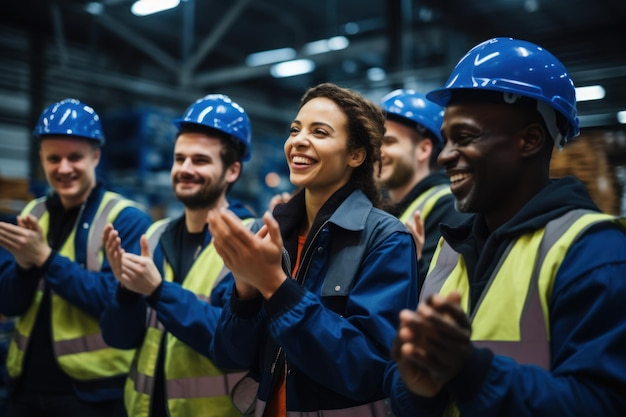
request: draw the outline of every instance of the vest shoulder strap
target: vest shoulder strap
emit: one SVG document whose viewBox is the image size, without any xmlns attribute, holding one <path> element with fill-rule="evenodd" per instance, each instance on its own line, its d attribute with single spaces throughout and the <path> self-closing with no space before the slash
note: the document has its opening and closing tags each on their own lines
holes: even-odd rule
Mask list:
<svg viewBox="0 0 626 417">
<path fill-rule="evenodd" d="M 576 221 L 585 215 L 592 214 L 599 216 L 597 220 L 607 220 L 616 219 L 612 216 L 589 210 L 579 209 L 574 209 L 548 223 L 540 245 L 536 263 L 534 267 L 539 272 L 547 254 L 552 247 Z M 447 242 L 443 238 L 440 242 L 439 247 L 434 258 L 434 266 L 427 277 L 420 295 L 420 301 L 433 294 L 439 292 L 444 282 L 458 263 L 460 254 L 453 250 Z M 576 237 L 580 236 L 588 228 L 595 222 L 591 222 L 581 230 Z M 510 248 L 504 253 L 509 253 Z M 513 240 L 510 245 L 514 244 Z"/>
<path fill-rule="evenodd" d="M 28 214 L 32 215 L 38 219 L 45 213 L 47 209 L 45 204 L 46 200 L 46 197 L 39 197 L 39 198 L 32 200 L 26 205 L 22 211 L 22 215 Z"/>
<path fill-rule="evenodd" d="M 95 217 L 92 222 L 88 243 L 86 265 L 87 269 L 91 271 L 99 271 L 101 268 L 100 252 L 102 248 L 102 237 L 105 226 L 109 223 L 113 222 L 117 216 L 124 208 L 137 205 L 135 203 L 114 192 L 106 191 L 100 204 L 101 205 Z"/>
<path fill-rule="evenodd" d="M 150 253 L 153 254 L 159 242 L 160 238 L 167 228 L 167 227 L 172 220 L 171 218 L 165 218 L 154 223 L 149 227 L 146 233 Z M 247 218 L 242 220 L 242 221 L 251 231 L 256 232 L 263 223 L 257 219 L 251 218 Z M 230 271 L 224 264 L 224 266 L 217 278 L 215 284 L 216 286 Z"/>
<path fill-rule="evenodd" d="M 400 219 L 403 223 L 411 220 L 412 216 L 415 212 L 420 211 L 422 215 L 422 219 L 426 219 L 433 207 L 440 198 L 451 193 L 449 184 L 440 184 L 435 186 L 434 186 L 427 190 L 415 199 L 407 208 L 401 216 Z"/>
<path fill-rule="evenodd" d="M 146 232 L 147 239 L 150 253 L 153 254 L 158 244 L 160 238 L 165 231 L 172 219 L 170 218 L 164 218 L 154 223 L 150 226 Z"/>
<path fill-rule="evenodd" d="M 457 265 L 460 259 L 460 254 L 452 249 L 452 247 L 441 237 L 439 244 L 432 261 L 431 267 L 425 278 L 422 288 L 419 295 L 419 302 L 423 301 L 431 295 L 438 293 L 441 289 L 445 281 Z"/>
</svg>

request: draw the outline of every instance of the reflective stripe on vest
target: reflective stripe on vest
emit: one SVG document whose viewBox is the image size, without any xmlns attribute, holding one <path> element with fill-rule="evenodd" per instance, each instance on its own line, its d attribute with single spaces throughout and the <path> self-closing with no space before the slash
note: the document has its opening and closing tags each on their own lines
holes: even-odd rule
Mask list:
<svg viewBox="0 0 626 417">
<path fill-rule="evenodd" d="M 451 193 L 449 184 L 440 184 L 427 190 L 415 199 L 402 214 L 399 218 L 402 223 L 405 223 L 412 220 L 413 215 L 416 211 L 420 211 L 422 220 L 423 222 L 427 218 L 437 201 L 442 197 Z"/>
<path fill-rule="evenodd" d="M 164 368 L 166 397 L 170 416 L 185 417 L 191 415 L 198 415 L 220 417 L 235 417 L 240 415 L 233 405 L 230 397 L 230 393 L 235 384 L 245 376 L 245 372 L 224 373 L 213 364 L 211 360 L 197 352 L 171 334 L 165 332 L 164 326 L 158 321 L 157 312 L 150 308 L 148 312 L 146 333 L 142 347 L 138 350 L 126 383 L 125 392 L 125 403 L 128 414 L 137 417 L 149 415 L 151 400 L 153 394 L 162 337 L 166 337 Z M 210 295 L 213 289 L 229 272 L 211 242 L 200 253 L 182 283 L 183 288 L 193 292 L 200 301 L 210 303 Z M 153 254 L 171 219 L 165 219 L 151 225 L 146 234 L 150 250 Z M 165 281 L 173 282 L 174 278 L 171 266 L 164 258 L 163 272 Z M 248 224 L 251 220 L 243 222 Z"/>
<path fill-rule="evenodd" d="M 246 372 L 235 372 L 212 377 L 200 377 L 171 379 L 166 382 L 166 391 L 169 399 L 197 398 L 201 398 L 230 395 L 232 387 L 246 375 Z M 136 391 L 146 395 L 151 396 L 154 385 L 154 378 L 138 373 L 137 366 L 132 366 L 129 376 L 134 382 L 134 388 Z"/>
<path fill-rule="evenodd" d="M 379 400 L 379 401 L 352 407 L 341 409 L 320 410 L 312 411 L 287 411 L 286 416 L 289 417 L 387 417 L 390 415 L 390 411 L 384 400 Z M 255 412 L 255 417 L 262 417 L 266 403 L 265 401 L 258 400 Z"/>
<path fill-rule="evenodd" d="M 54 344 L 54 352 L 61 369 L 72 378 L 79 380 L 92 380 L 118 376 L 127 373 L 133 355 L 133 351 L 110 348 L 103 340 L 97 319 L 88 315 L 53 292 L 51 292 L 51 302 L 52 328 Z M 108 222 L 113 222 L 121 210 L 134 204 L 115 193 L 105 192 L 91 224 L 88 237 L 86 261 L 91 271 L 100 271 L 103 259 L 101 233 Z M 44 289 L 42 277 L 32 304 L 24 315 L 18 318 L 7 361 L 7 367 L 11 377 L 15 378 L 21 376 L 24 356 L 37 315 Z M 31 201 L 23 210 L 22 215 L 31 214 L 36 217 L 45 235 L 49 228 L 49 215 L 45 206 L 45 197 Z M 74 228 L 58 254 L 75 261 L 75 236 L 82 212 L 81 210 Z"/>
<path fill-rule="evenodd" d="M 171 220 L 171 218 L 166 218 L 154 223 L 148 230 L 146 233 L 148 244 L 149 250 L 152 254 L 159 242 L 160 237 L 165 231 L 167 227 Z M 214 287 L 231 271 L 225 265 L 215 281 Z M 242 222 L 250 228 L 254 223 L 254 219 L 246 219 Z M 198 298 L 204 301 L 209 302 L 209 297 L 197 294 Z"/>
<path fill-rule="evenodd" d="M 101 241 L 103 232 L 106 225 L 111 219 L 111 214 L 115 208 L 115 217 L 124 208 L 134 204 L 113 193 L 106 192 L 102 200 L 107 202 L 104 206 L 100 206 L 90 226 L 89 236 L 87 244 L 86 261 L 86 269 L 93 271 L 99 271 L 102 264 L 102 243 Z M 43 197 L 32 201 L 34 205 L 27 205 L 23 212 L 31 214 L 39 220 L 46 211 L 45 202 L 47 198 Z M 108 193 L 111 198 L 106 198 Z"/>
<path fill-rule="evenodd" d="M 600 222 L 618 220 L 613 216 L 586 210 L 573 210 L 547 224 L 545 228 L 527 234 L 510 243 L 491 276 L 483 293 L 470 318 L 472 322 L 472 341 L 477 346 L 490 348 L 497 354 L 509 356 L 521 364 L 534 364 L 550 370 L 549 333 L 549 313 L 548 304 L 555 276 L 565 255 L 573 243 L 590 227 Z M 434 267 L 427 277 L 420 295 L 420 301 L 435 293 L 447 294 L 454 289 L 461 290 L 463 310 L 468 311 L 469 284 L 463 258 L 442 240 L 433 259 Z M 527 268 L 530 264 L 534 265 L 531 271 Z M 516 280 L 508 279 L 515 274 Z M 515 320 L 514 324 L 506 320 Z"/>
</svg>

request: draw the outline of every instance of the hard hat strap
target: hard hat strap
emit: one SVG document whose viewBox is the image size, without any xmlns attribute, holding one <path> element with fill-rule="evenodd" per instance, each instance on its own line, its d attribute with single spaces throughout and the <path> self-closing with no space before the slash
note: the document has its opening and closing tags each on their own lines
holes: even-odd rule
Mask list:
<svg viewBox="0 0 626 417">
<path fill-rule="evenodd" d="M 537 100 L 537 111 L 540 113 L 549 132 L 554 141 L 556 147 L 560 150 L 562 150 L 563 146 L 566 142 L 563 135 L 558 127 L 556 116 L 556 110 L 544 101 Z"/>
</svg>

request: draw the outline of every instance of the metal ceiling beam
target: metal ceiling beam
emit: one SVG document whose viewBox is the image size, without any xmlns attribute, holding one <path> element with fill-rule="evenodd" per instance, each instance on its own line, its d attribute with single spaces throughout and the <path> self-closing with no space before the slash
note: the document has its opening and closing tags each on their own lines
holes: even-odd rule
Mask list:
<svg viewBox="0 0 626 417">
<path fill-rule="evenodd" d="M 51 67 L 48 72 L 49 77 L 55 79 L 57 83 L 61 80 L 72 81 L 78 79 L 85 80 L 97 86 L 116 89 L 129 92 L 145 98 L 155 97 L 178 101 L 183 108 L 193 102 L 203 93 L 197 89 L 185 89 L 169 84 L 132 77 L 122 74 L 110 72 L 99 72 L 92 69 L 80 69 L 73 67 Z M 251 115 L 270 121 L 285 124 L 291 121 L 289 117 L 292 108 L 282 110 L 276 108 L 275 104 L 269 105 L 263 104 L 264 100 L 256 98 L 251 92 L 246 90 L 237 95 L 236 101 Z M 230 96 L 235 96 L 236 89 L 229 88 Z"/>
<path fill-rule="evenodd" d="M 148 55 L 157 63 L 174 74 L 178 74 L 180 69 L 181 64 L 148 39 L 124 25 L 118 21 L 103 13 L 104 14 L 97 15 L 95 21 L 123 39 Z"/>
<path fill-rule="evenodd" d="M 590 81 L 594 81 L 612 78 L 623 78 L 626 74 L 626 66 L 617 66 L 613 67 L 608 67 L 578 71 L 574 70 L 569 71 L 570 75 L 574 81 L 583 82 Z"/>
<path fill-rule="evenodd" d="M 191 75 L 197 66 L 214 47 L 222 37 L 233 24 L 251 0 L 238 0 L 229 10 L 223 18 L 219 22 L 213 31 L 203 40 L 195 54 L 183 64 L 179 77 L 180 85 L 188 85 Z"/>
<path fill-rule="evenodd" d="M 62 66 L 65 66 L 68 60 L 68 54 L 67 50 L 66 43 L 63 31 L 63 22 L 59 6 L 59 5 L 55 3 L 51 5 L 51 11 L 53 26 L 55 37 L 56 45 L 59 51 L 60 62 Z"/>
<path fill-rule="evenodd" d="M 251 67 L 244 65 L 240 65 L 232 67 L 222 68 L 216 70 L 199 73 L 191 80 L 191 84 L 197 87 L 202 87 L 218 85 L 226 83 L 232 83 L 248 79 L 268 76 L 272 64 L 259 66 Z M 300 51 L 294 59 L 299 59 L 304 58 L 313 60 L 318 65 L 326 65 L 337 61 L 361 57 L 366 54 L 380 54 L 385 52 L 387 43 L 383 37 L 377 37 L 369 40 L 352 43 L 347 49 L 314 55 L 308 55 Z"/>
</svg>

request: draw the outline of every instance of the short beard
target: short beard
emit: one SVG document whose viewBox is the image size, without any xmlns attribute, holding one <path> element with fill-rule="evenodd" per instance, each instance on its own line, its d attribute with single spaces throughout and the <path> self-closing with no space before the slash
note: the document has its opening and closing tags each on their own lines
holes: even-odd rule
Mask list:
<svg viewBox="0 0 626 417">
<path fill-rule="evenodd" d="M 182 195 L 176 194 L 177 199 L 190 209 L 199 209 L 211 207 L 216 203 L 226 190 L 229 185 L 224 182 L 225 174 L 222 174 L 215 184 L 207 188 L 203 188 L 195 194 L 191 195 Z"/>
<path fill-rule="evenodd" d="M 394 172 L 392 172 L 388 179 L 383 183 L 384 187 L 391 190 L 402 187 L 413 178 L 413 171 L 401 165 L 396 165 Z"/>
</svg>

